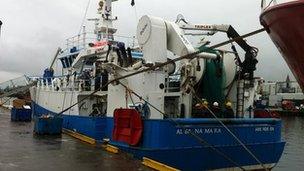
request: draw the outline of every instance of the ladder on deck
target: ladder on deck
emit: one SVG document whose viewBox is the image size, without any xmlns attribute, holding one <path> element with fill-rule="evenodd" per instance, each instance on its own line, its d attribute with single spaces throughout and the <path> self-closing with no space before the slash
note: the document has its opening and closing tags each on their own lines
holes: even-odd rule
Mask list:
<svg viewBox="0 0 304 171">
<path fill-rule="evenodd" d="M 24 76 L 19 77 L 2 83 L 0 83 L 0 98 L 7 97 L 13 97 L 18 95 L 27 93 L 29 90 L 29 88 L 36 84 L 35 83 L 35 82 L 30 81 L 28 77 L 24 75 Z"/>
<path fill-rule="evenodd" d="M 244 80 L 238 80 L 237 83 L 238 84 L 237 87 L 237 117 L 242 118 L 244 115 Z"/>
</svg>

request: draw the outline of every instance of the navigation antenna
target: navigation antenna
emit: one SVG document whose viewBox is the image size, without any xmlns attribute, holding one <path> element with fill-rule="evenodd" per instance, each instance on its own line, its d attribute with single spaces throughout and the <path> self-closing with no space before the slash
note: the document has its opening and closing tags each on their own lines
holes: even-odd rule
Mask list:
<svg viewBox="0 0 304 171">
<path fill-rule="evenodd" d="M 84 28 L 85 22 L 87 15 L 91 0 L 88 0 L 87 5 L 85 9 L 84 15 L 82 20 L 78 34 L 79 36 L 81 33 L 81 32 Z"/>
</svg>

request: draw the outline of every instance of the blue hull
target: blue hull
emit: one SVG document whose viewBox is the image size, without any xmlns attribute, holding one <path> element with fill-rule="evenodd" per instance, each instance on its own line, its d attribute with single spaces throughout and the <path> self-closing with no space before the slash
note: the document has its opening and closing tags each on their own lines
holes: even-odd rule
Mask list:
<svg viewBox="0 0 304 171">
<path fill-rule="evenodd" d="M 63 122 L 62 127 L 64 128 L 92 138 L 98 142 L 100 142 L 107 136 L 106 133 L 106 118 L 96 117 L 91 117 L 75 115 L 63 115 L 62 118 L 63 118 Z M 40 116 L 44 114 L 57 114 L 44 108 L 32 102 L 32 108 L 33 116 Z"/>
<path fill-rule="evenodd" d="M 110 142 L 114 145 L 119 147 L 125 151 L 133 154 L 137 158 L 147 157 L 166 164 L 173 167 L 183 170 L 206 170 L 224 168 L 237 167 L 235 163 L 241 166 L 247 166 L 258 165 L 257 161 L 220 125 L 215 119 L 177 119 L 178 126 L 167 120 L 148 120 L 144 121 L 144 128 L 143 139 L 140 148 L 136 147 L 132 147 L 122 143 L 116 142 Z M 273 119 L 245 120 L 247 119 L 236 119 L 232 120 L 222 120 L 229 128 L 250 150 L 263 164 L 273 164 L 278 162 L 284 149 L 285 142 L 281 140 L 281 121 Z M 190 130 L 209 144 L 200 143 L 198 139 L 189 134 Z M 233 163 L 225 158 L 222 154 L 224 154 L 235 162 Z M 210 145 L 216 148 L 220 153 L 211 148 Z"/>
<path fill-rule="evenodd" d="M 135 158 L 141 159 L 145 157 L 152 159 L 181 170 L 197 171 L 217 169 L 224 168 L 228 168 L 242 166 L 246 166 L 259 165 L 239 144 L 234 146 L 216 146 L 216 148 L 222 152 L 231 159 L 239 165 L 236 165 L 232 163 L 224 157 L 213 150 L 209 147 L 198 147 L 163 149 L 141 149 L 124 146 L 120 146 L 120 148 L 129 153 L 133 154 Z M 262 144 L 246 145 L 258 158 L 263 164 L 273 164 L 278 162 L 282 154 L 284 148 L 285 142 L 279 143 L 272 143 Z M 114 143 L 113 145 L 119 146 Z"/>
<path fill-rule="evenodd" d="M 210 145 L 216 148 L 216 149 L 230 158 L 236 163 L 242 166 L 259 165 L 230 134 L 214 119 L 176 119 L 175 121 L 178 125 L 169 120 L 144 120 L 144 125 L 142 141 L 138 147 L 133 147 L 121 142 L 115 142 L 111 140 L 113 127 L 113 118 L 86 117 L 82 116 L 63 115 L 63 127 L 87 136 L 99 141 L 105 138 L 109 138 L 111 144 L 116 146 L 125 151 L 133 154 L 137 158 L 147 157 L 166 164 L 173 167 L 183 170 L 204 170 L 224 168 L 237 167 L 237 166 L 210 147 Z M 264 164 L 273 164 L 278 162 L 282 154 L 285 144 L 281 137 L 281 121 L 276 119 L 235 119 L 231 120 L 222 120 L 229 128 L 258 158 Z M 33 103 L 33 112 L 37 115 L 51 112 Z M 188 133 L 191 131 L 204 140 L 207 144 L 202 143 Z"/>
<path fill-rule="evenodd" d="M 70 115 L 63 115 L 63 128 L 82 134 L 94 139 L 98 142 L 101 142 L 104 137 L 105 139 L 106 135 L 106 120 L 105 118 L 97 117 L 76 116 Z"/>
</svg>

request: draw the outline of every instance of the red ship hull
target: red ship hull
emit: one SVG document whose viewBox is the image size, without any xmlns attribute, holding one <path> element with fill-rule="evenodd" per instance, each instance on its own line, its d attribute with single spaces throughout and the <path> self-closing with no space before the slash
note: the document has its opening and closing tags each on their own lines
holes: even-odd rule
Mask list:
<svg viewBox="0 0 304 171">
<path fill-rule="evenodd" d="M 262 12 L 260 19 L 261 24 L 265 27 L 272 40 L 284 58 L 295 77 L 303 90 L 304 90 L 304 28 L 304 0 L 298 0 L 273 6 L 269 8 Z"/>
</svg>

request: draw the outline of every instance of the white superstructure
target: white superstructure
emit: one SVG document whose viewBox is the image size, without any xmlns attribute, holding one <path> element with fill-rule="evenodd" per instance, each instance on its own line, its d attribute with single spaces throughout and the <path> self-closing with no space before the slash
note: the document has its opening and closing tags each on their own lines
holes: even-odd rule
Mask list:
<svg viewBox="0 0 304 171">
<path fill-rule="evenodd" d="M 103 116 L 112 117 L 115 109 L 133 107 L 143 103 L 142 99 L 148 101 L 161 111 L 168 113 L 169 117 L 192 118 L 195 112 L 193 106 L 198 102 L 197 98 L 209 98 L 210 103 L 218 101 L 222 107 L 229 101 L 232 105 L 235 112 L 241 117 L 245 108 L 249 107 L 253 102 L 255 87 L 250 80 L 253 75 L 253 70 L 245 70 L 248 60 L 255 60 L 256 54 L 255 49 L 251 47 L 243 40 L 237 41 L 250 58 L 244 60 L 244 66 L 238 58 L 237 52 L 223 49 L 208 49 L 208 39 L 201 45 L 194 45 L 188 40 L 188 36 L 198 36 L 206 38 L 220 32 L 225 32 L 230 39 L 239 36 L 230 25 L 188 24 L 181 16 L 175 23 L 154 16 L 144 16 L 140 19 L 137 29 L 138 48 L 129 47 L 113 38 L 116 31 L 111 22 L 117 18 L 112 16 L 111 0 L 100 0 L 98 12 L 102 17 L 93 20 L 95 24 L 96 41 L 87 42 L 85 38 L 87 34 L 83 33 L 84 39 L 80 42 L 82 46 L 75 45 L 69 41 L 68 48 L 60 52 L 58 57 L 63 66 L 63 77 L 46 77 L 37 82 L 37 86 L 31 89 L 32 100 L 39 106 L 53 112 L 58 113 L 75 104 L 71 109 L 67 110 L 62 114 L 87 116 L 97 113 Z M 118 83 L 113 83 L 103 88 L 107 82 L 122 76 L 142 70 L 155 65 L 195 52 L 201 48 L 206 48 L 206 51 L 196 54 L 194 58 L 181 60 L 178 64 L 173 64 L 120 80 L 124 87 Z M 150 108 L 146 118 L 153 119 L 164 119 L 163 115 L 154 108 Z M 203 88 L 206 83 L 210 87 L 213 83 L 216 88 L 207 95 L 201 92 L 208 90 Z M 128 91 L 133 90 L 142 96 L 141 100 Z M 132 54 L 142 54 L 141 58 L 135 58 Z M 175 56 L 170 56 L 167 52 L 171 52 Z M 52 68 L 48 68 L 48 73 L 52 72 Z M 209 79 L 215 78 L 214 83 Z M 253 61 L 253 65 L 257 64 Z"/>
<path fill-rule="evenodd" d="M 61 61 L 62 67 L 62 76 L 58 76 L 50 78 L 46 77 L 37 82 L 37 86 L 31 88 L 31 94 L 33 102 L 42 107 L 53 112 L 58 113 L 78 102 L 101 86 L 102 79 L 106 79 L 107 76 L 99 66 L 112 58 L 112 54 L 110 53 L 111 44 L 115 43 L 114 38 L 114 34 L 116 30 L 113 26 L 112 21 L 116 20 L 116 18 L 112 16 L 112 4 L 113 0 L 101 0 L 99 3 L 98 13 L 100 17 L 88 20 L 95 21 L 95 27 L 94 34 L 87 33 L 84 26 L 83 29 L 83 33 L 81 33 L 76 36 L 67 39 L 67 47 L 60 51 L 55 57 L 57 60 Z M 63 114 L 76 115 L 82 115 L 87 116 L 91 114 L 95 107 L 100 114 L 104 115 L 106 111 L 106 99 L 107 91 L 105 89 L 96 93 L 90 98 L 76 105 Z M 48 70 L 54 70 L 51 66 Z M 94 40 L 92 40 L 92 36 L 95 36 Z"/>
</svg>

